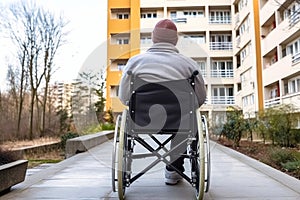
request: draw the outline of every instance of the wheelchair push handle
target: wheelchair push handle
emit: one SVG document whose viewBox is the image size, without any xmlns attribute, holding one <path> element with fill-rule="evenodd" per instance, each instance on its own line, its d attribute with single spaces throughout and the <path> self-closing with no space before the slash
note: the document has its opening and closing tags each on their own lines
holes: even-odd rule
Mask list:
<svg viewBox="0 0 300 200">
<path fill-rule="evenodd" d="M 198 74 L 199 76 L 199 71 L 197 70 L 195 70 L 192 74 L 190 78 L 189 77 L 189 81 L 191 85 L 193 88 L 194 90 L 195 84 L 195 78 Z"/>
</svg>

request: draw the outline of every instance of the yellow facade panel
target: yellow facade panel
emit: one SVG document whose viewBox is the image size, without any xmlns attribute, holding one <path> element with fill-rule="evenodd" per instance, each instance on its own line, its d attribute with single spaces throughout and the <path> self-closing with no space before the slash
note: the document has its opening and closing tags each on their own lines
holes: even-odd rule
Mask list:
<svg viewBox="0 0 300 200">
<path fill-rule="evenodd" d="M 121 71 L 109 71 L 109 73 L 107 75 L 107 80 L 106 80 L 109 85 L 118 85 L 121 77 L 122 73 Z"/>
<path fill-rule="evenodd" d="M 130 55 L 130 45 L 110 45 L 108 49 L 108 55 L 110 59 L 128 59 Z"/>
<path fill-rule="evenodd" d="M 108 25 L 109 29 L 108 31 L 112 34 L 128 32 L 130 31 L 130 20 L 126 19 L 112 19 L 108 21 Z"/>
<path fill-rule="evenodd" d="M 118 113 L 123 111 L 123 110 L 127 107 L 123 105 L 119 99 L 120 98 L 114 97 L 112 97 L 111 100 L 113 112 L 117 112 Z"/>
<path fill-rule="evenodd" d="M 130 0 L 108 0 L 108 7 L 113 8 L 129 8 L 130 6 Z"/>
</svg>

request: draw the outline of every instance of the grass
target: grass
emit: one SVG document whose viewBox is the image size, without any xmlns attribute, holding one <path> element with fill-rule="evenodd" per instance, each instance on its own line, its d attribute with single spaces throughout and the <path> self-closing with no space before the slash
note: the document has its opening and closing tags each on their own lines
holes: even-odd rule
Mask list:
<svg viewBox="0 0 300 200">
<path fill-rule="evenodd" d="M 59 159 L 28 159 L 28 168 L 33 168 L 42 164 L 49 163 L 58 163 L 63 160 Z"/>
</svg>

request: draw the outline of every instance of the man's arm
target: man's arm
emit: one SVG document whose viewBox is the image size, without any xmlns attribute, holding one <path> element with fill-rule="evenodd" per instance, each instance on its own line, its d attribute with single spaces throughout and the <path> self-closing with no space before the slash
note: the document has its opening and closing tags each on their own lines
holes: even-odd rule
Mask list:
<svg viewBox="0 0 300 200">
<path fill-rule="evenodd" d="M 200 73 L 197 77 L 196 75 L 195 86 L 195 92 L 198 100 L 199 106 L 199 107 L 205 102 L 207 93 L 206 92 L 205 84 L 203 78 L 201 74 Z"/>
<path fill-rule="evenodd" d="M 118 96 L 120 100 L 124 105 L 128 105 L 130 93 L 130 76 L 128 75 L 126 70 L 124 70 L 123 73 L 119 86 L 119 89 Z"/>
</svg>

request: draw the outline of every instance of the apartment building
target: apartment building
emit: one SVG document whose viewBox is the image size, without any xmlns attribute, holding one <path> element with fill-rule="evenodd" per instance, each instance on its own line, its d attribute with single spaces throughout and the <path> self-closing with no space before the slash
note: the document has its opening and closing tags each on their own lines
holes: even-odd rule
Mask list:
<svg viewBox="0 0 300 200">
<path fill-rule="evenodd" d="M 236 87 L 235 94 L 236 105 L 243 110 L 243 112 L 246 118 L 255 117 L 258 111 L 264 109 L 264 102 L 262 80 L 262 72 L 261 49 L 261 38 L 259 20 L 260 9 L 259 8 L 259 1 L 241 0 L 232 0 L 233 10 L 233 16 L 234 22 L 232 27 L 233 31 L 234 44 L 233 50 L 234 58 L 233 56 L 235 72 L 234 73 Z"/>
<path fill-rule="evenodd" d="M 207 115 L 212 124 L 216 122 L 221 123 L 225 120 L 226 112 L 229 105 L 243 110 L 245 117 L 254 117 L 258 111 L 275 104 L 284 103 L 293 103 L 299 106 L 297 92 L 300 92 L 300 76 L 299 66 L 300 56 L 299 23 L 300 16 L 297 11 L 299 7 L 297 1 L 269 0 L 252 1 L 248 0 L 216 0 L 212 1 L 206 0 L 182 0 L 178 1 L 172 0 L 108 0 L 108 29 L 107 88 L 107 100 L 106 109 L 111 109 L 116 113 L 121 112 L 124 107 L 117 97 L 119 81 L 122 73 L 122 69 L 130 57 L 144 51 L 152 45 L 151 32 L 158 21 L 164 18 L 169 18 L 176 24 L 179 32 L 179 41 L 177 47 L 181 53 L 190 57 L 197 61 L 201 72 L 205 79 L 207 92 L 207 100 L 201 109 L 202 113 Z"/>
<path fill-rule="evenodd" d="M 199 63 L 199 70 L 203 75 L 206 83 L 207 93 L 207 101 L 202 107 L 202 113 L 207 115 L 213 121 L 222 122 L 225 118 L 225 111 L 229 105 L 236 106 L 234 94 L 237 89 L 234 76 L 233 43 L 233 33 L 232 24 L 233 8 L 231 0 L 202 1 L 192 0 L 184 0 L 180 1 L 168 0 L 160 1 L 162 0 L 108 0 L 108 35 L 109 41 L 108 45 L 107 90 L 107 101 L 106 108 L 111 109 L 116 113 L 121 112 L 124 107 L 117 97 L 119 81 L 122 73 L 122 69 L 130 57 L 138 53 L 141 53 L 152 45 L 151 34 L 153 28 L 158 21 L 164 18 L 170 18 L 176 25 L 179 32 L 179 41 L 177 46 L 181 53 L 192 58 Z"/>
<path fill-rule="evenodd" d="M 56 82 L 50 86 L 49 91 L 49 98 L 51 98 L 51 104 L 54 105 L 55 112 L 57 112 L 63 109 L 67 111 L 68 115 L 71 116 L 72 112 L 72 104 L 71 100 L 73 87 L 72 84 L 63 82 Z"/>
<path fill-rule="evenodd" d="M 260 0 L 260 22 L 262 42 L 261 50 L 262 56 L 263 79 L 264 97 L 264 104 L 266 108 L 276 105 L 283 104 L 294 104 L 296 111 L 294 112 L 299 112 L 300 104 L 300 1 L 296 0 Z M 298 119 L 298 127 L 300 127 L 300 118 L 295 115 L 295 119 Z"/>
</svg>

